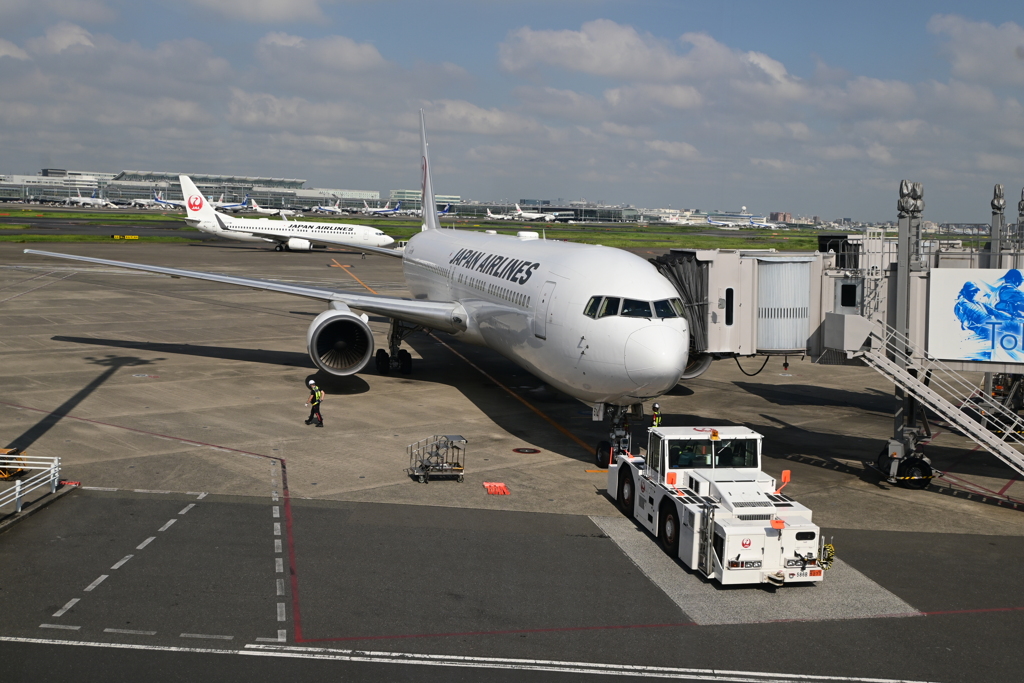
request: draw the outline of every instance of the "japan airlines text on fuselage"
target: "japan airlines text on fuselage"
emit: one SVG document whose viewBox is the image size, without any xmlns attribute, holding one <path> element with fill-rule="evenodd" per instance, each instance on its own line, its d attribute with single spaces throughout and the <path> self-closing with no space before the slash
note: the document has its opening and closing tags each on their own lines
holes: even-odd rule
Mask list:
<svg viewBox="0 0 1024 683">
<path fill-rule="evenodd" d="M 406 282 L 417 299 L 460 302 L 467 314 L 467 330 L 455 334 L 466 341 L 490 347 L 556 388 L 586 402 L 627 405 L 662 394 L 676 385 L 687 361 L 688 332 L 675 289 L 648 261 L 620 249 L 443 229 L 422 231 L 410 238 L 403 259 Z"/>
</svg>

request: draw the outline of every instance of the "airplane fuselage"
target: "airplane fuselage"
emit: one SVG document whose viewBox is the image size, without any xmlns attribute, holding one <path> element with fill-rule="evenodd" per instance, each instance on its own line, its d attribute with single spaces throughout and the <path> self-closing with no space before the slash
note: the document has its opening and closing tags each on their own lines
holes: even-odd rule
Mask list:
<svg viewBox="0 0 1024 683">
<path fill-rule="evenodd" d="M 259 242 L 263 243 L 287 240 L 289 236 L 313 239 L 320 242 L 329 242 L 343 246 L 347 245 L 387 246 L 395 241 L 379 230 L 369 226 L 303 221 L 282 221 L 265 218 L 255 219 L 234 218 L 222 215 L 222 219 L 229 230 L 223 230 L 215 222 L 207 219 L 197 220 L 192 218 L 186 219 L 186 223 L 203 231 L 228 239 L 246 242 Z M 281 235 L 280 240 L 262 235 Z"/>
<path fill-rule="evenodd" d="M 678 298 L 678 292 L 649 262 L 628 252 L 614 248 L 450 230 L 429 230 L 414 235 L 406 246 L 403 263 L 407 284 L 416 299 L 460 302 L 467 312 L 467 330 L 455 335 L 469 342 L 491 348 L 557 389 L 586 402 L 628 405 L 663 394 L 676 384 L 686 364 L 689 338 L 683 317 L 658 317 L 652 304 Z M 612 314 L 600 317 L 585 314 L 594 297 L 611 297 L 651 306 L 649 317 Z"/>
</svg>

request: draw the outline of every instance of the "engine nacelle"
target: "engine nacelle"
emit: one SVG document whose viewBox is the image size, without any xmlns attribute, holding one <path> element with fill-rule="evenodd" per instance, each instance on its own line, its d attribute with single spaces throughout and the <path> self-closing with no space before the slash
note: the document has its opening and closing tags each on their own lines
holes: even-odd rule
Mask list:
<svg viewBox="0 0 1024 683">
<path fill-rule="evenodd" d="M 692 353 L 689 357 L 683 373 L 680 380 L 686 380 L 693 379 L 701 375 L 709 369 L 714 359 L 711 354 L 700 354 Z"/>
<path fill-rule="evenodd" d="M 346 376 L 358 372 L 369 362 L 374 352 L 374 340 L 373 335 L 365 320 L 341 305 L 337 308 L 325 311 L 317 316 L 311 324 L 307 333 L 307 350 L 315 365 L 327 373 L 337 376 Z"/>
<path fill-rule="evenodd" d="M 292 237 L 286 242 L 287 249 L 291 251 L 312 251 L 312 245 L 310 241 L 305 239 Z"/>
</svg>

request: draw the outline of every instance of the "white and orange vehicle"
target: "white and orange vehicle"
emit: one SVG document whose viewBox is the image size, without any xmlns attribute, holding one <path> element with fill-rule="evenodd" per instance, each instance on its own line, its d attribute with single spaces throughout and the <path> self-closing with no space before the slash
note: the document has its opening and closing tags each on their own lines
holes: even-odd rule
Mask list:
<svg viewBox="0 0 1024 683">
<path fill-rule="evenodd" d="M 797 582 L 820 582 L 832 558 L 832 547 L 824 544 L 819 527 L 812 522 L 812 511 L 781 492 L 791 475 L 783 471 L 781 487 L 776 485 L 776 480 L 760 470 L 763 435 L 745 427 L 658 427 L 649 429 L 646 455 L 618 454 L 608 468 L 608 492 L 625 512 L 656 536 L 672 557 L 677 557 L 689 568 L 724 585 L 769 583 L 777 586 Z"/>
</svg>

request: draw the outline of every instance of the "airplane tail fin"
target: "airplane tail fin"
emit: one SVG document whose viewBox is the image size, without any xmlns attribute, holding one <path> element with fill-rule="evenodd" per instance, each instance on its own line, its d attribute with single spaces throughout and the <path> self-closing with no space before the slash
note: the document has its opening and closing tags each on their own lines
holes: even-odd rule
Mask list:
<svg viewBox="0 0 1024 683">
<path fill-rule="evenodd" d="M 251 208 L 258 211 L 260 208 L 254 198 L 250 197 L 249 200 Z"/>
<path fill-rule="evenodd" d="M 399 201 L 396 205 L 395 209 L 394 209 L 396 212 L 400 210 L 401 202 Z"/>
<path fill-rule="evenodd" d="M 426 139 L 424 114 L 422 109 L 420 110 L 421 128 L 422 175 L 422 216 L 423 222 L 421 230 L 440 229 L 436 213 L 436 204 L 431 179 L 428 154 L 428 144 Z"/>
<path fill-rule="evenodd" d="M 215 221 L 215 211 L 189 177 L 182 174 L 179 178 L 188 219 L 202 221 L 202 220 Z"/>
</svg>

